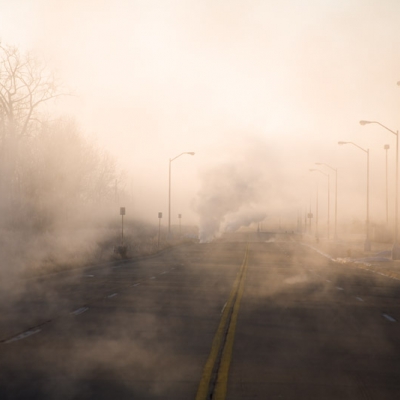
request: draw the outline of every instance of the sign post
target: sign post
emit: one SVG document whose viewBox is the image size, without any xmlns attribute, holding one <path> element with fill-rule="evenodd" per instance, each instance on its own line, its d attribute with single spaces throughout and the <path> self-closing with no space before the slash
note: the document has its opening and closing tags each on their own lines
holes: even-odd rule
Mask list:
<svg viewBox="0 0 400 400">
<path fill-rule="evenodd" d="M 158 213 L 159 223 L 158 238 L 158 250 L 160 246 L 160 227 L 162 216 L 162 212 L 160 212 Z"/>
<path fill-rule="evenodd" d="M 122 221 L 122 225 L 121 242 L 122 246 L 124 245 L 123 228 L 123 220 L 125 213 L 125 207 L 120 207 L 120 213 Z"/>
<path fill-rule="evenodd" d="M 309 233 L 311 236 L 311 223 L 313 216 L 313 215 L 310 211 L 307 215 L 307 217 L 309 220 Z"/>
</svg>

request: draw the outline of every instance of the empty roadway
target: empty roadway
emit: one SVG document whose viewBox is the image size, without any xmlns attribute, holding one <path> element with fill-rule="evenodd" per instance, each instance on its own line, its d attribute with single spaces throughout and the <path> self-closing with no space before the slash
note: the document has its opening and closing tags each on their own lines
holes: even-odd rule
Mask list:
<svg viewBox="0 0 400 400">
<path fill-rule="evenodd" d="M 400 286 L 398 281 L 367 271 L 335 263 L 310 249 L 290 240 L 270 242 L 224 242 L 178 246 L 155 257 L 113 265 L 105 265 L 15 282 L 1 292 L 0 399 L 192 399 L 210 395 L 218 399 L 212 381 L 204 392 L 198 388 L 208 372 L 206 366 L 216 342 L 218 332 L 225 315 L 227 324 L 223 329 L 216 359 L 211 362 L 211 380 L 226 380 L 226 399 L 397 399 L 400 395 L 399 367 L 400 363 Z M 227 368 L 227 376 L 218 376 L 222 364 Z M 229 335 L 233 339 L 229 350 Z"/>
</svg>

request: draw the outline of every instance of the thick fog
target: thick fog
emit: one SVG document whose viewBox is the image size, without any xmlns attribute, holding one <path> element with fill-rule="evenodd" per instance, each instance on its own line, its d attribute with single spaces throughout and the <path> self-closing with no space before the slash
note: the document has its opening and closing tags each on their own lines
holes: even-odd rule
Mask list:
<svg viewBox="0 0 400 400">
<path fill-rule="evenodd" d="M 52 346 L 39 342 L 37 359 L 24 352 L 20 353 L 40 371 L 31 382 L 45 390 L 43 398 L 75 398 L 89 390 L 88 381 L 112 376 L 128 393 L 146 391 L 165 398 L 175 381 L 187 384 L 188 376 L 202 373 L 186 354 L 200 342 L 208 352 L 207 336 L 201 337 L 212 315 L 220 318 L 235 279 L 242 265 L 262 272 L 261 279 L 249 274 L 247 312 L 266 320 L 265 304 L 285 311 L 292 300 L 299 303 L 319 300 L 334 323 L 341 303 L 327 301 L 345 278 L 337 278 L 331 257 L 341 263 L 366 254 L 345 244 L 349 236 L 360 248 L 366 232 L 367 190 L 367 152 L 369 156 L 369 215 L 374 251 L 389 250 L 394 226 L 396 133 L 400 126 L 400 23 L 400 2 L 389 0 L 364 1 L 273 0 L 0 0 L 0 285 L 1 339 L 7 349 L 0 366 L 7 365 L 3 382 L 14 384 L 19 366 L 10 343 L 27 333 L 62 331 Z M 360 325 L 372 341 L 381 333 L 372 314 Z M 372 350 L 379 348 L 352 335 L 347 343 Z M 365 293 L 383 277 L 370 273 L 364 284 Z M 318 350 L 311 339 L 301 352 L 312 354 Z M 279 349 L 272 345 L 267 355 L 273 361 Z M 74 317 L 88 310 L 86 325 Z M 320 271 L 329 273 L 323 283 L 315 279 Z M 333 240 L 336 205 L 338 242 Z M 317 334 L 321 327 L 316 319 L 310 326 Z M 373 356 L 376 369 L 386 359 Z M 353 285 L 360 289 L 363 285 L 355 274 Z M 380 122 L 361 126 L 360 119 Z M 311 229 L 307 213 L 313 214 Z M 121 262 L 127 255 L 135 261 Z M 207 331 L 212 342 L 213 328 Z"/>
<path fill-rule="evenodd" d="M 345 3 L 310 1 L 221 1 L 82 1 L 58 2 L 41 0 L 1 2 L 0 37 L 3 48 L 14 48 L 22 59 L 31 59 L 32 71 L 42 71 L 48 82 L 46 98 L 29 114 L 27 109 L 16 109 L 22 130 L 24 115 L 29 118 L 17 145 L 6 143 L 6 136 L 13 136 L 3 104 L 2 115 L 3 154 L 2 163 L 3 184 L 2 199 L 4 229 L 26 226 L 43 231 L 78 224 L 84 236 L 92 227 L 91 239 L 114 224 L 112 237 L 118 237 L 119 206 L 127 207 L 126 224 L 142 223 L 154 226 L 149 238 L 150 248 L 157 239 L 158 212 L 163 212 L 161 227 L 165 230 L 168 222 L 169 160 L 185 152 L 195 152 L 194 156 L 184 155 L 171 163 L 171 222 L 176 228 L 181 214 L 181 223 L 199 233 L 204 240 L 247 226 L 268 230 L 293 228 L 304 223 L 306 210 L 316 215 L 316 192 L 318 188 L 320 230 L 326 230 L 328 217 L 328 178 L 314 169 L 330 174 L 330 221 L 332 229 L 335 200 L 335 172 L 315 162 L 324 163 L 338 169 L 338 223 L 343 231 L 354 225 L 362 232 L 366 217 L 366 154 L 350 144 L 339 147 L 337 141 L 348 141 L 370 150 L 370 221 L 378 226 L 386 223 L 385 144 L 391 145 L 388 151 L 389 217 L 393 219 L 394 207 L 395 135 L 376 124 L 360 126 L 361 119 L 378 121 L 396 132 L 399 125 L 398 113 L 400 102 L 398 41 L 400 29 L 396 19 L 400 6 L 394 1 L 349 1 Z M 96 241 L 114 240 L 102 232 Z M 1 77 L 2 85 L 7 78 L 3 68 Z"/>
</svg>

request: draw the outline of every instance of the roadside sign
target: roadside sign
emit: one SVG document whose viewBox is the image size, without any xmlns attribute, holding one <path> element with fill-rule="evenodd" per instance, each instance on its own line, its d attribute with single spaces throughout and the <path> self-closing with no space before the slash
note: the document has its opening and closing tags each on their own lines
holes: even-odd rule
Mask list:
<svg viewBox="0 0 400 400">
<path fill-rule="evenodd" d="M 120 215 L 125 215 L 125 207 L 120 207 Z"/>
<path fill-rule="evenodd" d="M 162 216 L 162 212 L 159 212 L 158 214 L 158 218 L 160 218 L 161 220 Z"/>
</svg>

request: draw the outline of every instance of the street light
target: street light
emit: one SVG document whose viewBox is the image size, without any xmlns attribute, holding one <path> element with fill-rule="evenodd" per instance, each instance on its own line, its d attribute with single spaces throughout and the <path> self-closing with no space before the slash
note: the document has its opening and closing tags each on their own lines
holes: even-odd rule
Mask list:
<svg viewBox="0 0 400 400">
<path fill-rule="evenodd" d="M 322 165 L 327 167 L 331 169 L 335 172 L 335 226 L 334 239 L 337 240 L 337 168 L 335 168 L 325 163 L 314 163 L 317 165 Z"/>
<path fill-rule="evenodd" d="M 310 172 L 319 172 L 324 175 L 328 177 L 328 218 L 327 222 L 328 230 L 327 235 L 329 241 L 330 229 L 330 178 L 329 174 L 326 173 L 318 169 L 310 169 Z"/>
<path fill-rule="evenodd" d="M 312 230 L 312 221 L 313 215 L 311 211 L 312 209 L 312 194 L 310 191 L 310 196 L 309 211 L 308 215 L 309 221 L 309 233 L 311 236 Z"/>
<path fill-rule="evenodd" d="M 390 145 L 389 144 L 385 144 L 384 147 L 386 157 L 385 158 L 385 167 L 386 187 L 386 224 L 388 225 L 389 220 L 388 217 L 388 151 L 390 147 Z"/>
<path fill-rule="evenodd" d="M 316 241 L 318 244 L 319 240 L 318 222 L 319 209 L 319 205 L 318 202 L 319 198 L 318 193 L 318 184 L 317 182 L 316 199 Z"/>
<path fill-rule="evenodd" d="M 319 201 L 318 190 L 318 183 L 317 181 L 316 190 L 316 210 L 315 229 L 315 234 L 316 242 L 319 243 L 319 237 L 318 222 L 319 208 L 319 204 L 318 199 Z M 310 235 L 311 233 L 311 220 L 313 216 L 313 215 L 311 212 L 311 194 L 310 197 L 310 211 L 309 215 L 310 221 Z M 311 172 L 315 170 L 311 169 L 309 171 Z"/>
<path fill-rule="evenodd" d="M 340 141 L 337 143 L 340 145 L 351 144 L 358 148 L 367 154 L 367 200 L 366 221 L 366 239 L 364 245 L 364 250 L 366 251 L 370 251 L 371 249 L 371 245 L 369 235 L 369 149 L 365 149 L 356 144 L 352 142 L 348 142 Z"/>
<path fill-rule="evenodd" d="M 390 129 L 384 125 L 377 121 L 369 121 L 361 120 L 360 123 L 361 125 L 372 124 L 377 124 L 379 125 L 396 136 L 396 172 L 395 195 L 395 220 L 394 239 L 392 251 L 392 260 L 400 260 L 400 247 L 398 243 L 398 170 L 399 148 L 399 136 L 398 132 Z"/>
<path fill-rule="evenodd" d="M 318 199 L 318 184 L 317 182 L 316 189 L 316 209 L 315 228 L 315 234 L 316 242 L 319 243 L 319 239 L 318 220 L 318 214 L 319 210 Z M 311 225 L 311 221 L 313 214 L 312 216 L 311 209 L 311 197 L 310 199 L 310 235 L 311 233 L 312 228 Z"/>
<path fill-rule="evenodd" d="M 171 165 L 172 161 L 185 154 L 194 155 L 195 155 L 195 152 L 184 152 L 171 159 L 169 159 L 169 192 L 168 211 L 168 234 L 170 237 L 171 231 Z"/>
</svg>

